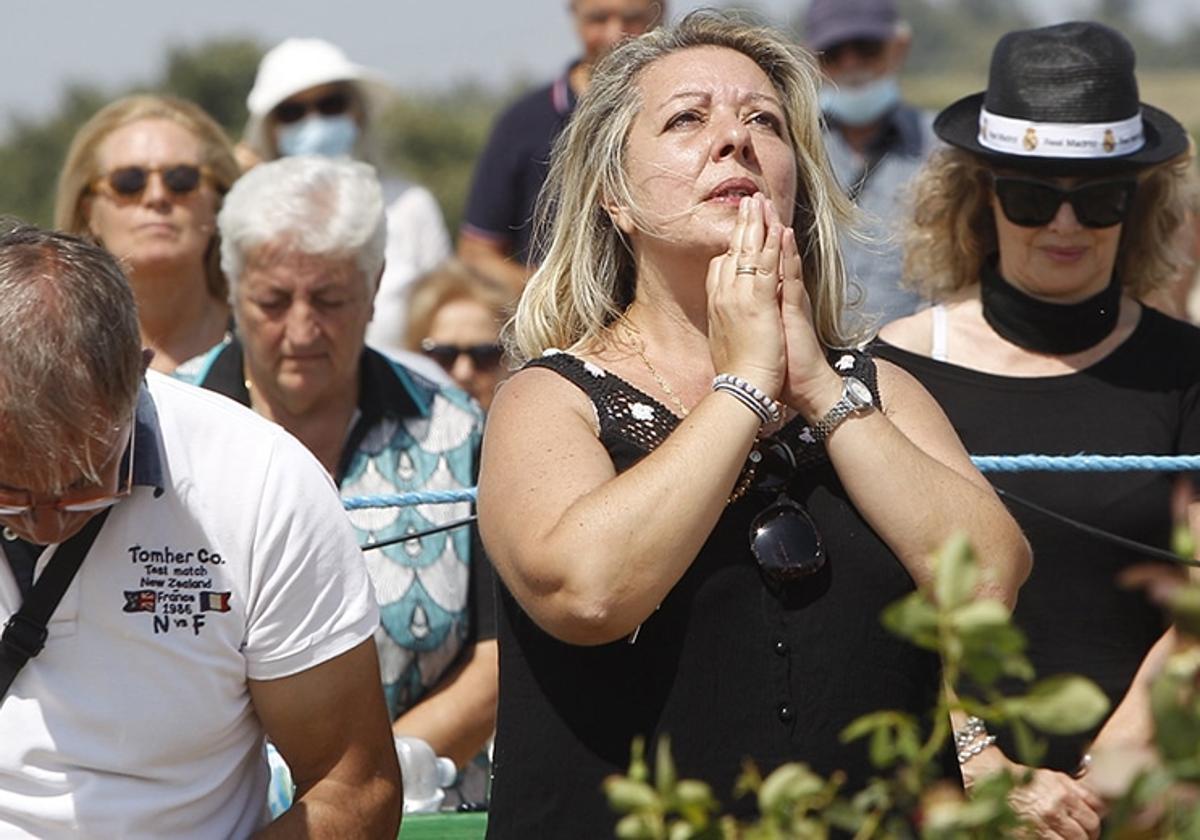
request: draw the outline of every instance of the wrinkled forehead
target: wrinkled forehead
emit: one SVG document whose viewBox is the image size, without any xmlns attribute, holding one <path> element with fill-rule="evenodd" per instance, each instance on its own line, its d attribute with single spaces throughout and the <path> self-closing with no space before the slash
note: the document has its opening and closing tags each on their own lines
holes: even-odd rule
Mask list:
<svg viewBox="0 0 1200 840">
<path fill-rule="evenodd" d="M 765 71 L 750 57 L 740 51 L 720 46 L 698 46 L 676 51 L 657 59 L 642 69 L 637 80 L 643 111 L 661 108 L 673 102 L 689 99 L 708 102 L 719 101 L 737 104 L 771 104 L 782 110 L 784 104 L 782 95 Z"/>
<path fill-rule="evenodd" d="M 291 287 L 319 281 L 323 284 L 339 284 L 361 283 L 363 278 L 357 254 L 352 252 L 311 253 L 304 250 L 302 243 L 285 237 L 247 250 L 243 280 L 251 283 L 256 280 L 277 284 L 284 283 Z"/>
</svg>

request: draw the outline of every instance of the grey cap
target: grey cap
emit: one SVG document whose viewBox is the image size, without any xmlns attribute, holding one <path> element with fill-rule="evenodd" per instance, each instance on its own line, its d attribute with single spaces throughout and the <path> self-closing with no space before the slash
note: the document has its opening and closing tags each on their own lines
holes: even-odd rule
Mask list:
<svg viewBox="0 0 1200 840">
<path fill-rule="evenodd" d="M 898 13 L 894 0 L 812 0 L 804 17 L 805 42 L 810 49 L 820 51 L 851 40 L 866 39 L 883 41 L 891 38 L 895 33 L 898 20 Z"/>
</svg>

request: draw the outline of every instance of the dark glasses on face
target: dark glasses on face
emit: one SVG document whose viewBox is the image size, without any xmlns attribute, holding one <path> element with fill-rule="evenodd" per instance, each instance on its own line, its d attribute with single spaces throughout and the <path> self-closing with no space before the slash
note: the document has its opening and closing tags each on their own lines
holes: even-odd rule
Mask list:
<svg viewBox="0 0 1200 840">
<path fill-rule="evenodd" d="M 467 346 L 461 346 L 449 344 L 441 344 L 427 338 L 422 341 L 421 346 L 422 352 L 448 371 L 452 369 L 461 355 L 468 355 L 476 370 L 491 370 L 498 366 L 503 354 L 503 347 L 497 343 L 484 343 Z"/>
<path fill-rule="evenodd" d="M 770 584 L 781 586 L 799 581 L 819 571 L 825 565 L 825 555 L 821 536 L 812 517 L 804 507 L 787 494 L 786 486 L 795 469 L 795 457 L 785 443 L 767 437 L 759 446 L 761 458 L 757 471 L 759 476 L 755 489 L 777 494 L 775 500 L 753 518 L 749 532 L 750 547 L 761 572 Z"/>
<path fill-rule="evenodd" d="M 347 112 L 350 106 L 350 95 L 345 92 L 334 92 L 308 102 L 303 101 L 287 100 L 279 104 L 273 109 L 272 113 L 277 122 L 286 124 L 297 122 L 314 110 L 325 116 L 338 116 Z"/>
<path fill-rule="evenodd" d="M 1014 224 L 1025 227 L 1038 227 L 1050 224 L 1064 202 L 1070 204 L 1079 223 L 1090 228 L 1106 228 L 1122 223 L 1128 215 L 1138 185 L 1134 178 L 1088 182 L 1069 189 L 1062 189 L 1053 183 L 1041 180 L 998 175 L 993 177 L 995 193 L 1006 218 Z"/>
<path fill-rule="evenodd" d="M 125 166 L 114 169 L 93 182 L 93 187 L 104 183 L 114 194 L 124 197 L 132 197 L 140 195 L 145 189 L 151 175 L 158 174 L 167 190 L 178 196 L 187 195 L 198 188 L 206 175 L 205 168 L 190 164 L 176 164 L 170 166 L 160 167 Z"/>
</svg>

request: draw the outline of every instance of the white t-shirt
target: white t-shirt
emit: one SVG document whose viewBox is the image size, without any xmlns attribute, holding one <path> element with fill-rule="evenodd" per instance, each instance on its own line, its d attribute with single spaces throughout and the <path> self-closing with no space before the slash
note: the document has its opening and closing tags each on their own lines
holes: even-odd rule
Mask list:
<svg viewBox="0 0 1200 840">
<path fill-rule="evenodd" d="M 306 449 L 286 432 L 226 398 L 151 373 L 146 376 L 160 434 L 163 494 L 141 484 L 113 510 L 52 619 L 46 648 L 22 670 L 0 707 L 0 837 L 241 838 L 266 823 L 267 768 L 263 732 L 252 706 L 246 680 L 269 680 L 296 674 L 347 651 L 371 636 L 379 620 L 365 565 L 330 478 Z M 21 597 L 7 562 L 0 562 L 0 624 L 17 609 Z M 52 552 L 48 548 L 36 566 L 39 575 Z"/>
</svg>

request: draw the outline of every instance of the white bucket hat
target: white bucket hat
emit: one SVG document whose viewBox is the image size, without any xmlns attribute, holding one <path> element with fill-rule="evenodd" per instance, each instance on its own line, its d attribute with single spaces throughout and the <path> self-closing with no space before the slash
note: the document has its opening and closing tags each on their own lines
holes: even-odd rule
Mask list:
<svg viewBox="0 0 1200 840">
<path fill-rule="evenodd" d="M 262 155 L 274 147 L 265 135 L 266 118 L 275 107 L 291 96 L 315 86 L 336 82 L 352 82 L 359 91 L 368 124 L 393 95 L 391 87 L 383 76 L 373 70 L 351 62 L 340 48 L 324 40 L 313 38 L 288 38 L 265 54 L 260 62 L 253 87 L 246 98 L 249 115 L 242 139 Z"/>
</svg>

